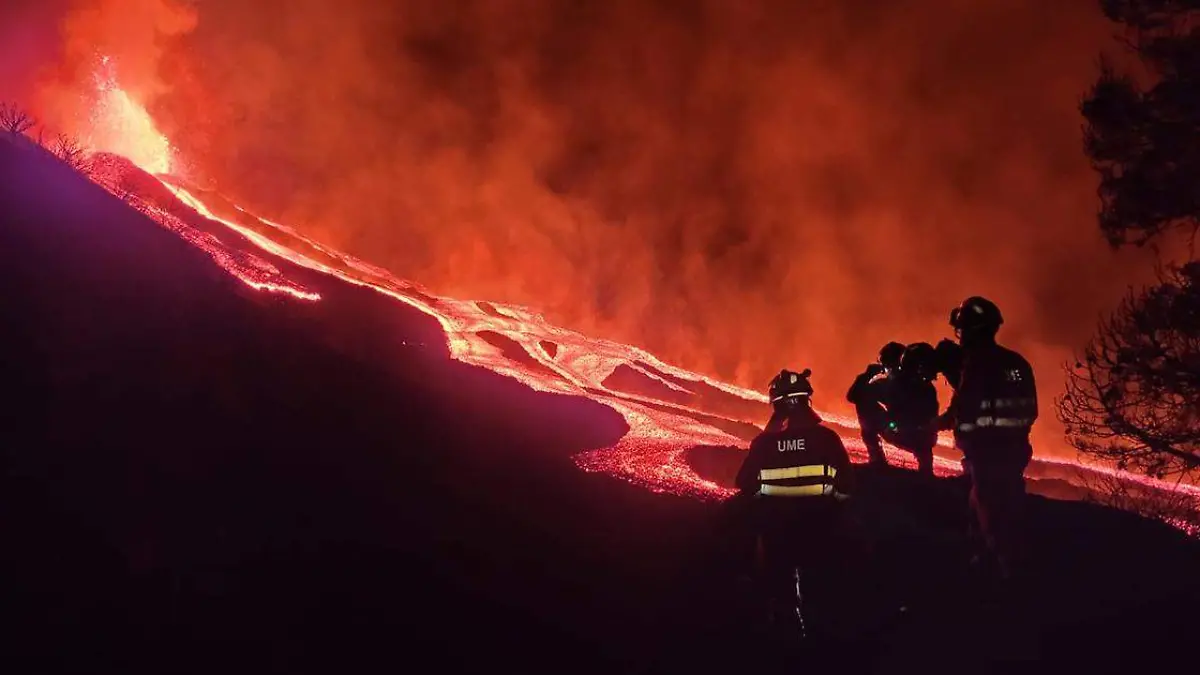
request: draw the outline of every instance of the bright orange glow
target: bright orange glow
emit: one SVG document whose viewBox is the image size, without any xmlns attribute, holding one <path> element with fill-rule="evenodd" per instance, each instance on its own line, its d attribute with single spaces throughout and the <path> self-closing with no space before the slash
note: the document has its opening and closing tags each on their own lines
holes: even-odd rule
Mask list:
<svg viewBox="0 0 1200 675">
<path fill-rule="evenodd" d="M 100 155 L 93 179 L 149 217 L 208 254 L 223 269 L 249 287 L 305 301 L 321 300 L 317 290 L 288 278 L 285 272 L 258 253 L 353 284 L 372 289 L 435 318 L 445 332 L 451 358 L 517 379 L 535 390 L 590 398 L 619 412 L 631 430 L 615 446 L 577 454 L 574 462 L 585 471 L 607 473 L 651 490 L 702 499 L 724 499 L 734 491 L 698 476 L 686 460 L 687 450 L 698 445 L 748 447 L 745 441 L 715 425 L 725 423 L 761 423 L 768 413 L 765 395 L 670 365 L 641 348 L 586 336 L 551 324 L 538 312 L 518 305 L 464 300 L 435 295 L 417 284 L 398 278 L 385 269 L 327 247 L 282 224 L 255 217 L 239 207 L 237 220 L 220 216 L 204 199 L 166 175 L 170 167 L 170 143 L 157 131 L 147 112 L 118 87 L 111 62 L 102 58 L 96 81 L 103 96 L 91 119 L 97 120 L 94 147 L 132 154 L 128 161 L 113 155 Z M 822 416 L 839 431 L 855 462 L 866 462 L 867 456 L 854 419 L 823 412 Z M 660 395 L 630 393 L 612 383 L 618 373 L 632 373 Z M 1200 499 L 1200 487 L 1172 485 L 1122 472 L 1121 476 L 1155 489 L 1182 489 Z M 906 452 L 884 445 L 891 464 L 915 469 L 915 461 Z M 935 459 L 935 473 L 943 477 L 960 473 L 959 463 L 939 457 Z M 938 444 L 949 449 L 953 441 L 944 433 Z M 219 237 L 208 231 L 214 225 L 229 235 Z M 129 162 L 157 177 L 150 181 Z M 511 343 L 507 349 L 496 345 L 496 336 Z M 1038 460 L 1086 469 L 1074 463 Z"/>
<path fill-rule="evenodd" d="M 320 245 L 289 228 L 257 218 L 260 224 L 301 240 L 330 259 L 324 263 L 287 247 L 249 227 L 218 216 L 190 191 L 164 180 L 164 185 L 183 202 L 205 217 L 221 223 L 265 251 L 300 266 L 334 276 L 349 283 L 368 287 L 417 309 L 439 321 L 447 336 L 452 358 L 512 377 L 539 391 L 589 397 L 620 412 L 631 429 L 616 446 L 580 454 L 574 459 L 583 470 L 609 473 L 655 491 L 702 498 L 725 498 L 733 491 L 697 476 L 685 459 L 687 449 L 699 445 L 746 447 L 745 441 L 695 418 L 714 415 L 714 410 L 616 390 L 604 383 L 620 366 L 628 367 L 676 392 L 692 394 L 697 386 L 709 386 L 742 403 L 760 403 L 765 414 L 765 395 L 670 366 L 643 349 L 592 338 L 547 323 L 541 315 L 525 307 L 496 303 L 482 303 L 434 296 L 378 267 Z M 515 358 L 484 337 L 495 333 L 517 344 L 527 358 Z M 847 435 L 846 444 L 858 462 L 867 460 L 862 442 Z M 907 454 L 889 447 L 890 460 L 897 465 L 916 466 Z M 950 476 L 958 471 L 957 464 L 938 458 L 937 473 Z M 851 419 L 825 414 L 831 423 L 852 431 L 855 427 Z M 727 417 L 730 421 L 759 422 L 742 417 Z M 545 347 L 546 343 L 555 345 L 553 356 Z"/>
<path fill-rule="evenodd" d="M 593 338 L 548 323 L 541 314 L 524 307 L 500 303 L 472 301 L 436 296 L 417 284 L 397 278 L 388 271 L 325 246 L 284 225 L 255 217 L 238 208 L 244 218 L 257 224 L 256 228 L 218 215 L 190 191 L 163 178 L 162 185 L 196 213 L 233 231 L 261 250 L 299 266 L 335 277 L 348 283 L 368 287 L 436 318 L 446 334 L 451 358 L 517 379 L 535 390 L 587 397 L 613 408 L 623 416 L 631 429 L 616 446 L 577 454 L 575 463 L 586 471 L 607 473 L 654 491 L 705 499 L 724 499 L 734 491 L 699 477 L 686 460 L 687 450 L 700 445 L 748 447 L 742 439 L 714 426 L 703 418 L 758 424 L 767 412 L 765 395 L 672 366 L 638 347 Z M 680 403 L 673 394 L 662 398 L 625 392 L 605 382 L 624 366 L 674 394 L 695 395 L 708 386 L 730 398 L 724 405 L 719 400 L 708 404 Z M 867 456 L 854 419 L 823 412 L 822 417 L 840 432 L 854 462 L 866 462 Z M 1200 487 L 1185 485 L 1177 487 L 1153 479 L 1106 469 L 1086 469 L 1070 461 L 1038 460 L 1123 477 L 1157 489 L 1182 489 L 1200 498 Z M 893 465 L 916 468 L 911 455 L 885 443 L 885 452 Z M 934 471 L 941 476 L 959 475 L 959 463 L 937 456 Z M 497 347 L 488 334 L 499 334 L 520 348 L 519 353 Z M 307 256 L 279 240 L 296 240 L 315 253 Z M 271 285 L 262 285 L 263 290 L 276 290 L 291 283 L 279 276 Z M 761 416 L 730 411 L 753 409 L 755 404 L 761 405 Z M 938 445 L 953 448 L 951 437 L 943 433 Z M 315 299 L 317 293 L 291 292 L 292 296 Z M 262 233 L 275 231 L 277 238 Z"/>
<path fill-rule="evenodd" d="M 95 107 L 90 111 L 88 129 L 80 141 L 94 151 L 111 153 L 125 157 L 147 172 L 153 174 L 167 174 L 172 170 L 172 148 L 167 138 L 160 132 L 144 107 L 130 96 L 120 85 L 117 75 L 116 65 L 108 56 L 100 56 L 93 78 L 96 100 Z"/>
</svg>

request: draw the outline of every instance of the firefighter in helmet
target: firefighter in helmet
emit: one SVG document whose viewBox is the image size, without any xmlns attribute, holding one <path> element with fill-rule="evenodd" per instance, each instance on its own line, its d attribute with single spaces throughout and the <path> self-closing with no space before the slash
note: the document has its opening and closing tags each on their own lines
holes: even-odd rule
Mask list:
<svg viewBox="0 0 1200 675">
<path fill-rule="evenodd" d="M 886 412 L 883 406 L 891 374 L 899 367 L 906 348 L 904 344 L 897 342 L 890 342 L 880 349 L 877 362 L 869 364 L 855 379 L 846 395 L 847 401 L 855 406 L 861 437 L 867 450 L 870 463 L 884 466 L 887 462 L 882 447 L 881 436 L 886 426 Z"/>
<path fill-rule="evenodd" d="M 809 380 L 811 370 L 801 372 L 781 371 L 770 384 L 769 397 L 779 423 L 777 429 L 764 431 L 753 440 L 746 458 L 737 475 L 736 484 L 742 495 L 753 497 L 753 520 L 761 553 L 760 568 L 764 566 L 769 585 L 788 584 L 787 574 L 794 566 L 819 567 L 829 562 L 826 556 L 837 549 L 844 516 L 843 507 L 851 486 L 851 462 L 840 437 L 826 425 L 810 404 L 813 390 Z"/>
<path fill-rule="evenodd" d="M 953 430 L 956 446 L 963 452 L 971 483 L 970 504 L 976 527 L 983 538 L 984 550 L 978 560 L 992 562 L 1002 577 L 1010 576 L 1022 557 L 1022 514 L 1025 495 L 1024 471 L 1032 458 L 1031 429 L 1038 416 L 1037 392 L 1032 367 L 1023 356 L 998 344 L 995 338 L 1003 321 L 999 308 L 987 298 L 974 296 L 966 299 L 950 313 L 950 321 L 962 350 L 961 374 L 948 410 L 941 418 L 941 427 Z"/>
</svg>

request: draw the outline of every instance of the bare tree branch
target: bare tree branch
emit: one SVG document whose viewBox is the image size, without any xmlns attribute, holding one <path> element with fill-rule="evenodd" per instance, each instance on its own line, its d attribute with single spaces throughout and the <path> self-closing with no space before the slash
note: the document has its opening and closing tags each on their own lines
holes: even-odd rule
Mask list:
<svg viewBox="0 0 1200 675">
<path fill-rule="evenodd" d="M 57 134 L 50 148 L 51 152 L 63 162 L 77 171 L 86 175 L 90 175 L 92 168 L 91 153 L 75 139 L 64 134 Z"/>
<path fill-rule="evenodd" d="M 1066 393 L 1056 401 L 1059 419 L 1065 424 L 1068 439 L 1084 456 L 1155 477 L 1200 475 L 1200 263 L 1189 264 L 1160 271 L 1160 284 L 1128 296 L 1111 315 L 1100 323 L 1098 331 L 1077 362 L 1067 368 Z"/>
<path fill-rule="evenodd" d="M 36 125 L 36 120 L 26 112 L 14 104 L 6 103 L 0 103 L 0 130 L 6 131 L 15 135 L 22 135 L 31 129 Z"/>
</svg>

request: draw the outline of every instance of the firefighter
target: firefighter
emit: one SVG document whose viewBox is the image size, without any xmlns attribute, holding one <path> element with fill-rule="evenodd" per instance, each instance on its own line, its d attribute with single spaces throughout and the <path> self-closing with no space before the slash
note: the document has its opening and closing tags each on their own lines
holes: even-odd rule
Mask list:
<svg viewBox="0 0 1200 675">
<path fill-rule="evenodd" d="M 963 357 L 961 375 L 949 408 L 941 419 L 940 427 L 953 430 L 956 446 L 963 452 L 971 484 L 970 507 L 985 550 L 975 561 L 993 563 L 1002 578 L 1009 578 L 1023 555 L 1021 520 L 1025 495 L 1024 471 L 1032 457 L 1030 431 L 1038 415 L 1036 387 L 1032 367 L 1020 354 L 997 344 L 996 335 L 1004 320 L 997 306 L 985 298 L 974 296 L 966 299 L 950 313 L 950 322 L 962 348 Z"/>
<path fill-rule="evenodd" d="M 851 490 L 851 460 L 839 436 L 825 425 L 811 405 L 812 387 L 809 380 L 811 370 L 798 373 L 784 370 L 770 383 L 769 396 L 779 424 L 777 429 L 764 431 L 752 441 L 748 454 L 736 477 L 736 484 L 742 496 L 752 499 L 750 516 L 756 533 L 760 570 L 764 572 L 768 589 L 786 593 L 793 568 L 823 568 L 830 560 L 827 556 L 843 548 L 844 503 Z"/>
<path fill-rule="evenodd" d="M 906 347 L 898 368 L 890 375 L 884 403 L 887 410 L 887 421 L 882 433 L 883 439 L 913 454 L 917 462 L 918 472 L 925 475 L 933 476 L 934 456 L 933 451 L 937 441 L 939 408 L 937 392 L 932 380 L 936 377 L 935 349 L 929 343 L 915 343 Z"/>
<path fill-rule="evenodd" d="M 870 363 L 863 372 L 855 378 L 846 395 L 847 401 L 855 406 L 862 440 L 867 450 L 870 463 L 874 465 L 886 465 L 887 461 L 882 448 L 881 435 L 886 425 L 886 412 L 881 404 L 885 398 L 890 374 L 898 368 L 906 347 L 900 342 L 890 342 L 880 349 L 877 363 Z"/>
</svg>

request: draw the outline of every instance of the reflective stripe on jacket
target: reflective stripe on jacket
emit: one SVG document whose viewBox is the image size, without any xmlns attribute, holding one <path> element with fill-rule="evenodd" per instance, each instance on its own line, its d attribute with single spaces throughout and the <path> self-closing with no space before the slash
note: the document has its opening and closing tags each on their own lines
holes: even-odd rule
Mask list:
<svg viewBox="0 0 1200 675">
<path fill-rule="evenodd" d="M 1038 416 L 1038 405 L 1036 387 L 1032 366 L 1020 355 L 997 344 L 971 349 L 964 359 L 962 378 L 951 405 L 954 419 L 953 429 L 957 446 L 967 454 L 978 448 L 992 445 L 1023 444 L 1027 442 L 1031 428 Z"/>
<path fill-rule="evenodd" d="M 736 479 L 737 487 L 745 494 L 771 496 L 823 496 L 838 493 L 849 493 L 851 477 L 849 457 L 839 436 L 831 429 L 822 425 L 819 418 L 813 412 L 811 420 L 798 422 L 781 420 L 775 428 L 764 432 L 754 439 Z"/>
<path fill-rule="evenodd" d="M 837 468 L 829 465 L 802 465 L 790 467 L 761 469 L 759 473 L 760 488 L 757 494 L 765 496 L 792 497 L 831 496 L 836 495 L 835 484 Z"/>
</svg>

